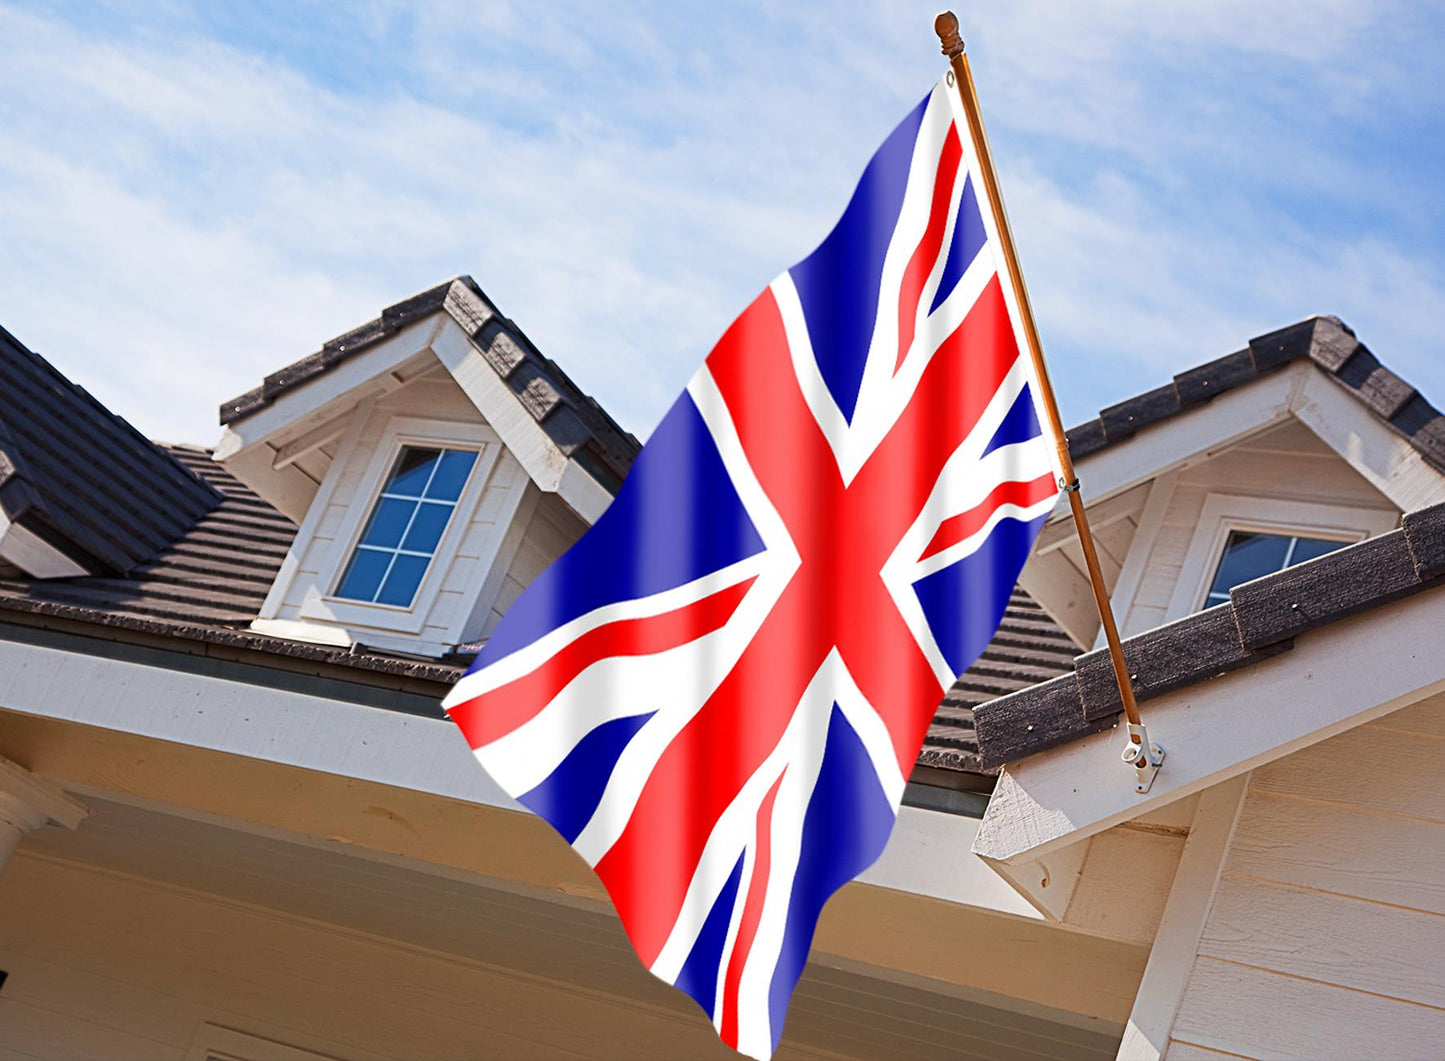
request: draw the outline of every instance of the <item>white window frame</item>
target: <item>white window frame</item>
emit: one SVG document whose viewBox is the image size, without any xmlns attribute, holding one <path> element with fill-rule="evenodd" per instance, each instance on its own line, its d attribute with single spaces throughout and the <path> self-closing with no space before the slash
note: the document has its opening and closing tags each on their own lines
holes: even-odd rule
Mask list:
<svg viewBox="0 0 1445 1061">
<path fill-rule="evenodd" d="M 1398 513 L 1388 510 L 1226 494 L 1210 494 L 1206 500 L 1179 575 L 1165 621 L 1173 621 L 1202 610 L 1231 532 L 1238 531 L 1331 540 L 1352 544 L 1389 531 L 1398 523 Z"/>
<path fill-rule="evenodd" d="M 409 634 L 420 633 L 489 481 L 501 450 L 500 438 L 487 425 L 399 416 L 389 420 L 359 482 L 336 535 L 335 543 L 299 610 L 302 619 Z M 343 571 L 353 553 L 382 488 L 403 447 L 471 449 L 479 454 L 411 604 L 407 607 L 358 601 L 334 595 Z M 319 492 L 313 504 L 322 512 L 334 493 L 340 476 L 327 478 L 330 488 Z M 343 472 L 351 457 L 350 452 L 337 454 Z"/>
</svg>

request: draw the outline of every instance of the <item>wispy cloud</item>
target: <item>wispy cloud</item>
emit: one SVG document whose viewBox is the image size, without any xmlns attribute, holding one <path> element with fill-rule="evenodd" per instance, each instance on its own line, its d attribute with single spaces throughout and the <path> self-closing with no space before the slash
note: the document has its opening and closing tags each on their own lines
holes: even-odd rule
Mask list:
<svg viewBox="0 0 1445 1061">
<path fill-rule="evenodd" d="M 645 433 L 725 325 L 775 272 L 808 251 L 836 216 L 871 148 L 941 70 L 923 4 L 836 6 L 827 22 L 810 11 L 654 4 L 638 8 L 372 0 L 367 4 L 167 5 L 136 21 L 124 7 L 0 7 L 0 320 L 148 432 L 164 438 L 213 439 L 215 404 L 400 297 L 458 272 L 471 272 L 513 318 L 633 429 Z M 1427 74 L 1443 30 L 1415 9 L 1344 0 L 1305 9 L 1281 3 L 1065 5 L 1034 0 L 963 14 L 1039 317 L 1071 418 L 1314 311 L 1342 314 L 1388 363 L 1445 402 L 1435 323 L 1445 309 L 1440 172 L 1442 91 Z"/>
</svg>

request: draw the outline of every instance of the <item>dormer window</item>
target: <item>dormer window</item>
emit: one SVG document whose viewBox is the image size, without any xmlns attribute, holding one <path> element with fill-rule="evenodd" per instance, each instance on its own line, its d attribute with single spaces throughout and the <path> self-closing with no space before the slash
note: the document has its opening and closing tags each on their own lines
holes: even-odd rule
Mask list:
<svg viewBox="0 0 1445 1061">
<path fill-rule="evenodd" d="M 398 455 L 337 586 L 335 596 L 349 600 L 408 608 L 416 595 L 477 458 L 476 451 L 404 446 Z"/>
<path fill-rule="evenodd" d="M 1204 605 L 1209 607 L 1229 601 L 1229 590 L 1236 586 L 1326 554 L 1347 545 L 1348 541 L 1232 529 L 1228 536 Z"/>
<path fill-rule="evenodd" d="M 1171 621 L 1229 600 L 1229 591 L 1237 585 L 1279 571 L 1393 529 L 1399 516 L 1389 509 L 1211 492 L 1189 512 L 1188 539 L 1163 621 Z"/>
</svg>

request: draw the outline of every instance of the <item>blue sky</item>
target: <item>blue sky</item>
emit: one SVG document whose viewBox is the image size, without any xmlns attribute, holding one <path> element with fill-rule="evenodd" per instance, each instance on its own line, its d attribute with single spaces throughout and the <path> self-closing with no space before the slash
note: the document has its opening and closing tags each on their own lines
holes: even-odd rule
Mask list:
<svg viewBox="0 0 1445 1061">
<path fill-rule="evenodd" d="M 808 252 L 832 225 L 873 147 L 944 69 L 930 25 L 938 4 L 547 4 L 454 2 L 56 3 L 0 3 L 0 322 L 152 437 L 214 443 L 216 405 L 391 303 L 454 274 L 467 273 L 628 427 L 645 435 L 732 317 L 779 271 Z M 1068 422 L 1161 382 L 1182 368 L 1242 347 L 1249 337 L 1317 312 L 1341 315 L 1386 363 L 1445 406 L 1445 146 L 1445 83 L 1435 58 L 1445 40 L 1445 7 L 1360 0 L 1070 3 L 1019 0 L 959 7 L 1027 278 Z"/>
</svg>

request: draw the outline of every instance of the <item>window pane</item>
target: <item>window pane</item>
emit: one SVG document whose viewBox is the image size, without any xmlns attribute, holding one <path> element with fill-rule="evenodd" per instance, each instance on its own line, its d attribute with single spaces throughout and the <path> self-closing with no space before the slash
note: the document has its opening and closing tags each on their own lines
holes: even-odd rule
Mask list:
<svg viewBox="0 0 1445 1061">
<path fill-rule="evenodd" d="M 364 544 L 382 547 L 394 547 L 399 544 L 416 507 L 417 502 L 388 498 L 381 498 L 360 540 Z"/>
<path fill-rule="evenodd" d="M 337 596 L 356 600 L 369 601 L 374 599 L 376 592 L 393 554 L 359 547 L 354 554 L 337 590 Z"/>
<path fill-rule="evenodd" d="M 475 451 L 406 446 L 401 450 L 366 523 L 356 549 L 334 593 L 346 598 L 405 607 L 411 605 L 478 455 Z"/>
<path fill-rule="evenodd" d="M 397 494 L 409 497 L 420 497 L 430 477 L 441 452 L 440 450 L 405 447 L 387 484 L 384 488 L 384 493 Z"/>
<path fill-rule="evenodd" d="M 1236 531 L 1230 534 L 1213 583 L 1210 588 L 1211 593 L 1226 593 L 1234 586 L 1282 569 L 1290 538 L 1285 536 Z"/>
<path fill-rule="evenodd" d="M 450 501 L 454 501 L 458 499 L 477 455 L 474 451 L 444 451 L 439 467 L 426 492 L 428 498 Z"/>
<path fill-rule="evenodd" d="M 1326 554 L 1343 547 L 1348 543 L 1337 541 L 1303 538 L 1298 538 L 1291 560 L 1291 566 Z"/>
<path fill-rule="evenodd" d="M 449 504 L 422 503 L 402 546 L 406 550 L 428 553 L 434 551 L 454 507 Z"/>
<path fill-rule="evenodd" d="M 408 606 L 414 597 L 429 563 L 429 558 L 398 554 L 390 573 L 375 600 L 379 603 L 401 606 Z"/>
</svg>

